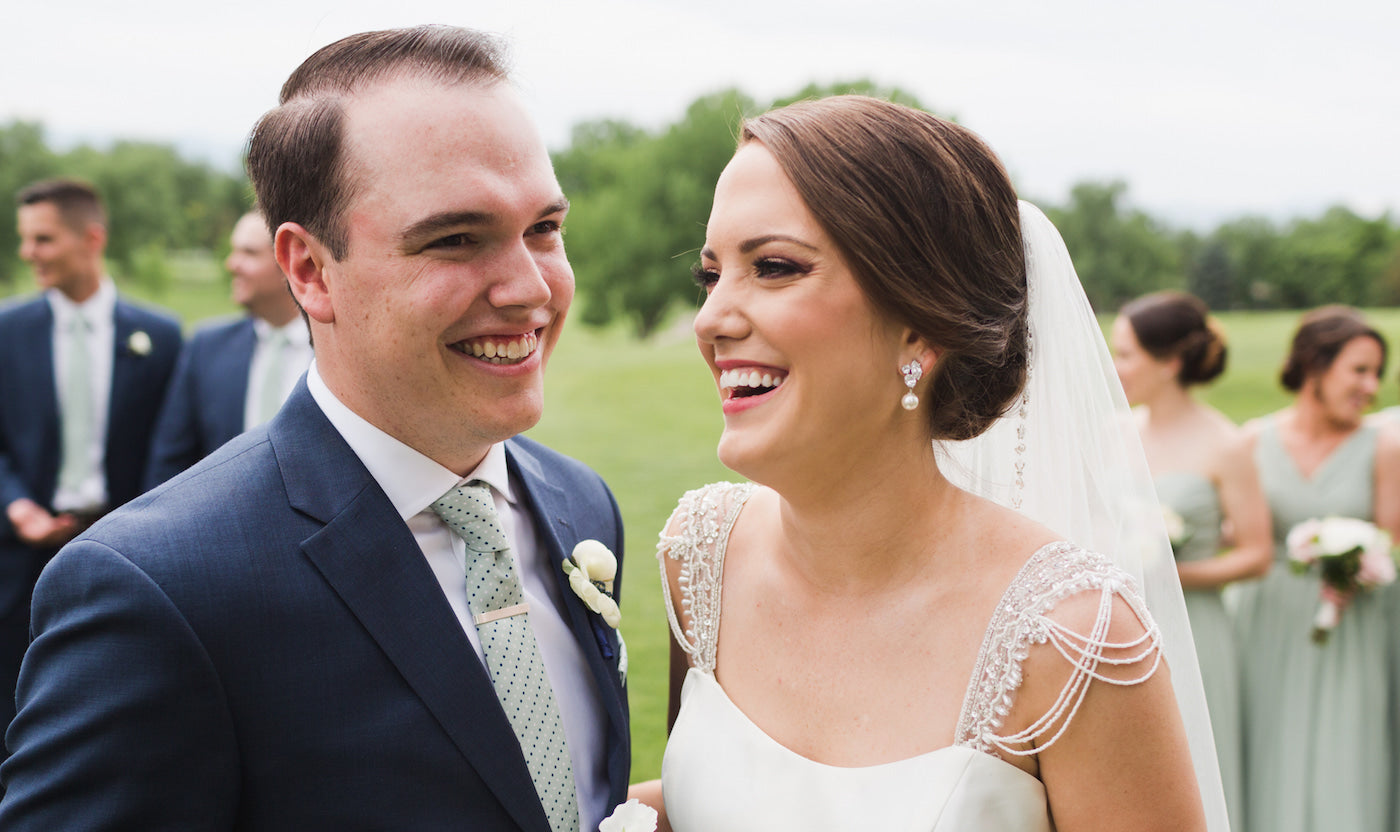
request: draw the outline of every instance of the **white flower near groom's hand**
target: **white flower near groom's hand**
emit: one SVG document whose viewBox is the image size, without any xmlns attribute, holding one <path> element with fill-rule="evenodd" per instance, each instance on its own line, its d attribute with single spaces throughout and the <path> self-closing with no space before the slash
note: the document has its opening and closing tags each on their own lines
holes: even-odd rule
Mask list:
<svg viewBox="0 0 1400 832">
<path fill-rule="evenodd" d="M 599 832 L 656 832 L 658 821 L 658 812 L 634 798 L 618 806 L 610 816 L 602 821 L 599 827 Z"/>
<path fill-rule="evenodd" d="M 563 568 L 567 575 L 572 589 L 590 610 L 601 615 L 606 623 L 615 629 L 620 625 L 620 610 L 611 595 L 617 569 L 616 556 L 598 540 L 586 539 L 576 545 L 569 559 L 563 562 Z"/>
</svg>

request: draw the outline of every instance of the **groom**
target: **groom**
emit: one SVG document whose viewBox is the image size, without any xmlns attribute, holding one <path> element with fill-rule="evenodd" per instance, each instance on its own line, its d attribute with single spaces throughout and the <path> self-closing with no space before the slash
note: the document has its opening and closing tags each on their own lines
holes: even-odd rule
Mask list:
<svg viewBox="0 0 1400 832">
<path fill-rule="evenodd" d="M 591 830 L 625 795 L 630 765 L 621 639 L 571 592 L 559 566 L 576 543 L 592 538 L 621 554 L 622 528 L 612 495 L 593 471 L 518 435 L 540 418 L 543 365 L 559 336 L 574 286 L 559 230 L 567 209 L 540 137 L 509 84 L 493 37 L 455 28 L 425 27 L 354 35 L 316 52 L 295 71 L 251 138 L 248 165 L 283 268 L 312 329 L 316 361 L 275 420 L 242 435 L 182 475 L 106 518 L 58 555 L 35 590 L 32 644 L 21 673 L 0 821 L 5 830 L 103 829 L 260 830 L 356 829 Z"/>
</svg>

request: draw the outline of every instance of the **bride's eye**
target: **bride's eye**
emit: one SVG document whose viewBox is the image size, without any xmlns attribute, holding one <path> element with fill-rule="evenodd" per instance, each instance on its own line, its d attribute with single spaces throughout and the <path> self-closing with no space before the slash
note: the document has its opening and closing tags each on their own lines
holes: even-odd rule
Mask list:
<svg viewBox="0 0 1400 832">
<path fill-rule="evenodd" d="M 719 273 L 717 269 L 707 268 L 702 265 L 697 263 L 692 267 L 691 271 L 692 277 L 697 286 L 707 291 L 710 290 L 719 279 Z"/>
<path fill-rule="evenodd" d="M 807 273 L 807 268 L 791 261 L 781 258 L 763 258 L 754 263 L 754 270 L 759 278 L 776 278 L 794 276 Z"/>
</svg>

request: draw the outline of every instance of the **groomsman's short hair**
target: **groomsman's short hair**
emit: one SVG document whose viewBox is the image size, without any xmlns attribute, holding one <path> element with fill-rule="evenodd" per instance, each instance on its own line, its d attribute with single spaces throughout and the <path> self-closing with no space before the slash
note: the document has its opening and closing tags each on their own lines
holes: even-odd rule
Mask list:
<svg viewBox="0 0 1400 832">
<path fill-rule="evenodd" d="M 106 227 L 106 212 L 101 197 L 93 186 L 83 181 L 67 178 L 55 178 L 32 183 L 19 191 L 16 200 L 17 206 L 27 206 L 45 203 L 54 205 L 65 225 L 82 234 L 91 223 Z"/>
<path fill-rule="evenodd" d="M 263 115 L 250 135 L 247 168 L 269 228 L 274 232 L 283 222 L 297 222 L 327 247 L 339 260 L 348 253 L 348 233 L 343 216 L 356 191 L 355 172 L 343 145 L 346 101 L 385 79 L 414 76 L 447 84 L 506 82 L 509 78 L 504 41 L 490 34 L 458 27 L 430 25 L 410 28 L 360 33 L 335 42 L 310 55 L 291 75 L 282 88 L 278 107 Z"/>
</svg>

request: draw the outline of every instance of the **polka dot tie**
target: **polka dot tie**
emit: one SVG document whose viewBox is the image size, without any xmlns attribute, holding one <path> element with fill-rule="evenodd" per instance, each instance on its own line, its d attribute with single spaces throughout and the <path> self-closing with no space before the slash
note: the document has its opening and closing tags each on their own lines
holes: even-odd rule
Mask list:
<svg viewBox="0 0 1400 832">
<path fill-rule="evenodd" d="M 572 770 L 560 715 L 529 619 L 509 545 L 500 527 L 489 487 L 479 480 L 452 489 L 432 505 L 432 509 L 467 545 L 466 581 L 469 605 L 475 619 L 490 678 L 523 751 L 535 787 L 554 832 L 578 832 L 580 823 Z"/>
</svg>

